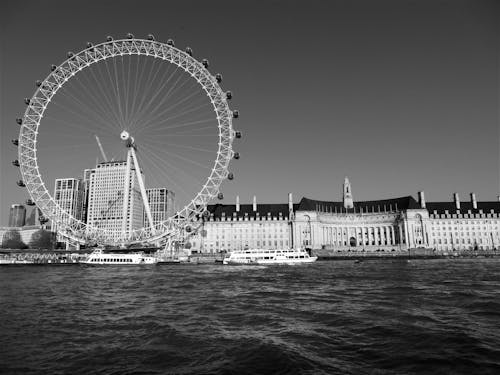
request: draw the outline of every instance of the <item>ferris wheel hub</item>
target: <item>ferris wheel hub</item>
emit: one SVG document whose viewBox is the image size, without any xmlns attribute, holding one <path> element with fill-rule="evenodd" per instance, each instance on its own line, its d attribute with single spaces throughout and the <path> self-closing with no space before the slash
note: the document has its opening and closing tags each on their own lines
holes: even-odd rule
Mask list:
<svg viewBox="0 0 500 375">
<path fill-rule="evenodd" d="M 128 140 L 130 138 L 130 134 L 125 130 L 121 132 L 120 137 L 123 140 Z"/>
</svg>

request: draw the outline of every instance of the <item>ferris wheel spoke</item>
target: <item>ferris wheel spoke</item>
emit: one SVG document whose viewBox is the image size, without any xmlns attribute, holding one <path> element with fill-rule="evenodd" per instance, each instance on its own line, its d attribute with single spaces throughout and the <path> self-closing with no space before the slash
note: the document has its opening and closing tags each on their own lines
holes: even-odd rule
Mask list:
<svg viewBox="0 0 500 375">
<path fill-rule="evenodd" d="M 111 70 L 108 65 L 108 59 L 104 60 L 104 65 L 106 69 L 107 74 L 109 78 L 110 87 L 111 87 L 113 91 L 114 101 L 114 107 L 117 108 L 117 111 L 118 127 L 121 128 L 123 127 L 123 119 L 121 111 L 121 106 L 119 97 L 119 93 L 117 90 L 117 86 L 115 82 L 116 78 L 113 78 L 114 74 L 111 73 Z M 113 62 L 116 63 L 114 60 L 113 58 Z"/>
<path fill-rule="evenodd" d="M 182 112 L 175 115 L 172 115 L 162 120 L 161 123 L 181 117 L 187 114 L 191 113 L 200 109 L 208 105 L 209 104 L 205 103 L 198 106 L 192 108 L 188 110 Z M 147 127 L 142 127 L 144 128 L 139 129 L 139 132 L 143 131 L 147 129 Z M 159 122 L 154 123 L 157 125 Z M 164 111 L 162 112 L 166 112 L 168 111 Z M 156 118 L 158 117 L 157 115 Z"/>
<path fill-rule="evenodd" d="M 105 126 L 102 127 L 98 126 L 100 122 L 88 117 L 72 109 L 62 105 L 55 101 L 54 100 L 53 104 L 68 112 L 69 112 L 83 120 L 86 125 L 78 127 L 78 129 L 82 129 L 89 128 L 99 130 L 108 128 L 106 123 L 100 124 Z M 71 124 L 68 121 L 67 125 Z M 51 118 L 55 119 L 55 116 Z"/>
<path fill-rule="evenodd" d="M 158 107 L 160 105 L 166 102 L 169 98 L 169 93 L 177 84 L 182 77 L 182 75 L 178 75 L 180 76 L 177 78 L 172 86 L 163 97 L 160 102 L 150 113 L 153 113 Z M 176 68 L 169 77 L 169 78 L 164 84 L 166 85 L 170 80 L 177 72 L 179 67 L 177 66 Z M 141 105 L 141 108 L 136 118 L 140 118 L 139 116 L 144 113 L 145 109 L 143 110 Z M 143 123 L 140 125 L 144 125 Z"/>
<path fill-rule="evenodd" d="M 135 125 L 133 126 L 137 125 L 137 119 L 141 118 L 145 113 L 151 106 L 154 101 L 161 92 L 170 81 L 170 80 L 174 75 L 176 70 L 174 70 L 174 72 L 169 75 L 168 79 L 165 80 L 165 77 L 169 72 L 170 65 L 163 74 L 159 81 L 163 82 L 160 86 L 154 93 L 151 97 L 151 98 L 145 106 L 136 113 L 132 121 L 131 122 Z M 157 108 L 155 107 L 156 108 L 148 112 L 153 113 Z"/>
<path fill-rule="evenodd" d="M 154 64 L 155 66 L 156 59 L 154 59 L 152 63 L 149 65 L 151 65 L 150 70 L 148 74 L 148 78 L 146 80 L 144 84 L 144 88 L 148 90 L 150 89 L 157 75 L 161 68 L 161 64 L 158 64 L 158 68 L 154 69 Z M 143 112 L 143 107 L 145 103 L 146 99 L 146 95 L 143 95 L 140 102 L 138 107 L 134 115 L 130 120 L 131 126 L 135 131 L 135 127 L 137 124 L 137 120 L 142 112 Z M 154 70 L 154 75 L 153 73 Z"/>
<path fill-rule="evenodd" d="M 175 180 L 170 177 L 168 173 L 164 172 L 163 171 L 162 175 L 170 184 L 170 186 L 174 186 L 174 192 L 176 196 L 181 195 L 185 198 L 189 199 L 190 196 L 185 192 L 185 188 L 182 188 Z M 166 164 L 170 167 L 172 166 L 157 156 L 153 154 L 150 155 L 143 153 L 140 155 L 145 158 L 149 162 L 146 164 L 151 164 L 158 170 L 163 170 L 162 165 Z"/>
<path fill-rule="evenodd" d="M 111 94 L 103 87 L 103 83 L 106 82 L 110 83 L 102 72 L 99 65 L 98 65 L 96 69 L 99 79 L 96 74 L 92 66 L 89 70 L 95 84 L 95 86 L 92 82 L 91 86 L 97 87 L 100 91 L 107 105 L 109 111 L 112 116 L 111 118 L 111 124 L 115 126 L 117 130 L 121 130 L 119 124 L 119 115 L 115 109 L 116 106 L 113 103 L 113 94 Z"/>
<path fill-rule="evenodd" d="M 119 113 L 122 120 L 122 126 L 125 126 L 126 122 L 124 115 L 124 113 L 122 107 L 122 101 L 120 93 L 119 80 L 118 76 L 116 58 L 114 58 L 113 61 L 113 71 L 115 80 L 114 82 L 116 86 L 117 97 Z"/>
<path fill-rule="evenodd" d="M 193 97 L 194 96 L 198 94 L 197 92 L 192 92 L 192 93 L 186 96 L 182 99 L 171 105 L 165 110 L 166 112 L 167 113 L 171 111 L 177 107 Z M 158 123 L 161 123 L 161 121 L 155 122 L 153 122 L 153 119 L 157 119 L 157 117 L 152 117 L 147 121 L 143 124 L 145 129 Z M 179 114 L 179 116 L 182 116 L 183 114 L 190 113 L 185 111 Z"/>
<path fill-rule="evenodd" d="M 212 169 L 210 166 L 204 165 L 200 163 L 199 162 L 178 154 L 178 153 L 159 148 L 156 148 L 157 152 L 160 152 L 170 156 L 172 156 L 176 158 L 197 166 L 203 168 L 208 169 Z"/>
<path fill-rule="evenodd" d="M 85 112 L 94 114 L 96 118 L 98 118 L 102 123 L 103 124 L 107 124 L 111 121 L 110 120 L 107 116 L 100 113 L 95 110 L 81 100 L 79 99 L 68 91 L 64 92 L 66 93 L 62 93 L 71 99 L 77 104 L 78 104 L 78 108 L 82 108 L 85 109 Z M 100 104 L 99 104 L 93 99 L 92 98 L 92 102 L 95 104 L 95 108 L 100 108 Z M 89 97 L 94 98 L 96 96 L 89 93 Z"/>
<path fill-rule="evenodd" d="M 207 119 L 209 118 L 202 120 L 198 120 L 182 123 L 177 124 L 168 126 L 166 126 L 159 128 L 160 130 L 167 131 L 173 129 L 189 127 L 193 129 L 197 129 L 194 126 L 198 126 L 202 124 L 207 124 L 205 123 L 213 122 L 213 119 Z M 211 126 L 208 128 L 214 130 L 216 126 Z M 199 129 L 204 128 L 206 127 L 200 127 Z M 158 123 L 161 124 L 163 123 Z"/>
</svg>

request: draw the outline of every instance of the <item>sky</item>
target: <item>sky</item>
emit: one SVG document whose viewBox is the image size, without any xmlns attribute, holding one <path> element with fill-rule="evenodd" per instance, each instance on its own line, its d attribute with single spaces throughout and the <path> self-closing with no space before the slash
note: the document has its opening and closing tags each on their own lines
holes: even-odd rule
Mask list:
<svg viewBox="0 0 500 375">
<path fill-rule="evenodd" d="M 129 32 L 144 37 L 152 32 L 160 42 L 172 37 L 179 48 L 192 47 L 197 57 L 210 59 L 210 71 L 224 74 L 223 88 L 234 93 L 231 107 L 241 112 L 233 126 L 244 134 L 242 139 L 233 145 L 242 157 L 230 165 L 236 179 L 223 184 L 224 203 L 233 203 L 238 194 L 242 203 L 251 202 L 253 195 L 261 203 L 284 203 L 291 191 L 296 202 L 302 197 L 323 200 L 341 200 L 343 176 L 351 180 L 354 200 L 371 200 L 413 195 L 424 189 L 427 201 L 448 201 L 456 191 L 464 201 L 474 191 L 479 200 L 495 200 L 500 191 L 499 108 L 500 4 L 494 1 L 209 1 L 53 1 L 6 1 L 0 2 L 0 225 L 7 225 L 9 205 L 27 200 L 27 191 L 16 186 L 20 173 L 10 162 L 18 157 L 10 140 L 17 137 L 19 128 L 15 121 L 26 109 L 22 99 L 33 96 L 36 80 L 46 78 L 51 64 L 61 64 L 68 52 L 83 49 L 86 42 L 104 41 L 106 36 L 123 37 Z"/>
</svg>

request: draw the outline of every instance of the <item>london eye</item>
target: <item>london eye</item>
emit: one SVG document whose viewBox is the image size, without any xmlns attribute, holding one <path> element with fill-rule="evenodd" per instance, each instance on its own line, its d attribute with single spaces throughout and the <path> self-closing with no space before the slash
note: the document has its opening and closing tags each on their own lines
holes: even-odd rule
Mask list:
<svg viewBox="0 0 500 375">
<path fill-rule="evenodd" d="M 210 73 L 208 59 L 195 59 L 192 48 L 178 49 L 170 38 L 166 43 L 158 42 L 151 34 L 143 40 L 128 33 L 126 38 L 116 40 L 110 37 L 100 44 L 87 43 L 86 48 L 77 53 L 68 52 L 65 60 L 59 65 L 51 65 L 47 78 L 36 82 L 36 89 L 31 98 L 25 98 L 26 109 L 23 116 L 15 120 L 20 127 L 19 138 L 12 141 L 18 147 L 18 159 L 12 163 L 20 169 L 22 178 L 17 185 L 27 188 L 32 203 L 53 223 L 60 235 L 75 243 L 120 246 L 164 242 L 180 233 L 193 233 L 200 219 L 207 216 L 206 206 L 211 200 L 224 198 L 221 188 L 222 182 L 235 178 L 229 168 L 230 160 L 239 158 L 239 153 L 233 150 L 233 141 L 242 134 L 233 129 L 233 119 L 239 117 L 239 112 L 228 107 L 233 94 L 221 88 L 222 75 Z M 93 183 L 97 183 L 97 173 L 103 174 L 106 167 L 123 170 L 122 177 L 100 181 L 104 186 L 95 185 L 96 192 L 87 197 L 87 201 L 101 199 L 100 205 L 85 217 L 63 205 L 52 188 L 55 179 L 81 174 L 86 170 L 94 172 Z M 166 187 L 175 192 L 175 209 L 166 217 L 154 218 L 147 193 L 148 187 Z M 125 225 L 126 218 L 136 215 L 136 225 Z"/>
</svg>

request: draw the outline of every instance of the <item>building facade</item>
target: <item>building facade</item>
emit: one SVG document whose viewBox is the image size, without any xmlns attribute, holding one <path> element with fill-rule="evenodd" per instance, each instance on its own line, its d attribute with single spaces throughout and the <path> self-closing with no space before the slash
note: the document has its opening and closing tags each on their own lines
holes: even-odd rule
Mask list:
<svg viewBox="0 0 500 375">
<path fill-rule="evenodd" d="M 166 220 L 174 214 L 175 209 L 174 205 L 175 199 L 175 194 L 171 191 L 166 188 L 150 188 L 146 189 L 146 193 L 151 212 L 152 217 L 154 225 Z M 143 218 L 143 226 L 145 227 L 149 226 L 149 224 L 146 213 L 144 211 Z"/>
<path fill-rule="evenodd" d="M 114 235 L 116 240 L 124 233 L 129 233 L 134 230 L 142 227 L 143 219 L 143 204 L 139 188 L 137 176 L 137 172 L 133 166 L 127 166 L 127 162 L 123 161 L 112 161 L 98 164 L 95 169 L 91 170 L 89 178 L 87 215 L 87 222 L 91 225 L 105 229 Z M 127 196 L 127 201 L 124 205 L 124 196 Z"/>
<path fill-rule="evenodd" d="M 200 228 L 190 241 L 192 251 L 204 253 L 214 253 L 222 251 L 230 251 L 236 249 L 257 248 L 270 249 L 287 248 L 292 246 L 290 214 L 293 214 L 293 204 L 289 194 L 289 204 L 257 204 L 256 197 L 253 198 L 252 204 L 240 204 L 238 196 L 235 205 L 225 205 L 219 204 L 207 206 L 209 215 L 201 224 Z"/>
<path fill-rule="evenodd" d="M 293 204 L 291 193 L 288 197 L 288 204 L 273 204 L 257 205 L 255 198 L 252 205 L 240 205 L 238 197 L 235 205 L 212 205 L 208 207 L 209 217 L 203 221 L 199 231 L 191 239 L 192 250 L 199 252 L 209 252 L 228 251 L 232 249 L 301 247 L 328 252 L 362 251 L 366 252 L 385 251 L 405 251 L 418 248 L 432 249 L 443 252 L 458 250 L 485 250 L 500 249 L 500 201 L 477 202 L 473 193 L 469 202 L 460 202 L 458 194 L 454 193 L 451 202 L 426 202 L 424 192 L 418 192 L 418 200 L 410 196 L 370 201 L 354 201 L 350 181 L 346 178 L 344 183 L 342 201 L 323 201 L 304 198 L 297 204 Z"/>
<path fill-rule="evenodd" d="M 14 204 L 10 206 L 9 219 L 9 227 L 21 227 L 25 225 L 26 215 L 26 209 L 24 205 L 18 204 Z"/>
</svg>

